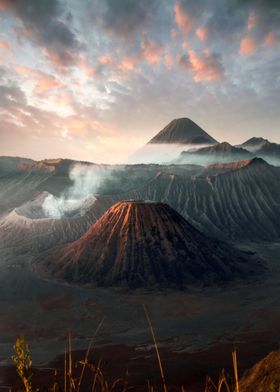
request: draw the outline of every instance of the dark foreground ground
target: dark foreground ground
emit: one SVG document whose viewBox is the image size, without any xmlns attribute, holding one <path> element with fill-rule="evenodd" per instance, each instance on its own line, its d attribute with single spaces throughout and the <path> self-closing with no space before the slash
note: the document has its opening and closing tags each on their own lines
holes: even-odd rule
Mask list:
<svg viewBox="0 0 280 392">
<path fill-rule="evenodd" d="M 105 319 L 96 339 L 96 344 L 89 357 L 96 365 L 101 359 L 101 368 L 104 374 L 111 382 L 117 378 L 124 378 L 128 370 L 127 380 L 129 384 L 143 391 L 143 385 L 147 385 L 147 380 L 156 385 L 160 384 L 160 376 L 150 332 L 143 310 L 142 303 L 147 305 L 161 353 L 166 375 L 166 380 L 169 385 L 185 385 L 190 392 L 202 391 L 206 375 L 217 377 L 221 369 L 225 368 L 231 372 L 231 353 L 235 347 L 238 351 L 240 373 L 273 350 L 278 349 L 280 340 L 280 267 L 279 262 L 280 244 L 250 244 L 268 263 L 268 273 L 256 280 L 246 283 L 240 283 L 224 288 L 211 288 L 189 292 L 136 292 L 132 293 L 110 290 L 73 287 L 42 280 L 29 267 L 30 254 L 11 257 L 8 249 L 0 249 L 0 386 L 16 386 L 18 381 L 10 360 L 15 340 L 20 334 L 25 334 L 29 342 L 34 362 L 35 369 L 34 385 L 45 389 L 53 380 L 54 369 L 58 369 L 58 376 L 61 380 L 64 359 L 63 355 L 68 333 L 72 334 L 74 357 L 74 362 L 84 358 L 83 352 L 101 320 Z M 86 382 L 91 385 L 93 374 L 89 374 Z M 81 391 L 92 390 L 84 384 Z"/>
<path fill-rule="evenodd" d="M 259 334 L 244 336 L 240 336 L 240 342 L 235 344 L 228 343 L 224 344 L 218 344 L 208 349 L 195 353 L 175 353 L 165 349 L 161 348 L 161 356 L 164 368 L 166 381 L 170 390 L 179 390 L 182 385 L 190 392 L 200 392 L 204 391 L 206 375 L 210 375 L 215 383 L 218 378 L 220 370 L 224 368 L 227 372 L 229 381 L 233 381 L 233 374 L 231 358 L 232 349 L 238 349 L 238 363 L 240 375 L 269 352 L 279 347 L 280 332 L 274 336 Z M 161 379 L 155 353 L 153 348 L 129 347 L 125 345 L 112 345 L 101 347 L 97 347 L 90 351 L 88 359 L 94 364 L 99 364 L 105 379 L 112 385 L 115 380 L 121 378 L 120 391 L 125 383 L 136 391 L 148 390 L 148 381 L 152 385 L 161 387 Z M 42 390 L 46 390 L 52 387 L 55 380 L 63 387 L 63 378 L 64 356 L 62 355 L 49 363 L 34 369 L 34 385 Z M 16 389 L 22 386 L 13 367 L 3 366 L 0 370 L 2 381 L 2 386 L 12 386 Z M 73 356 L 73 362 L 77 367 L 73 369 L 76 375 L 80 374 L 82 367 L 78 362 L 85 357 L 85 351 L 74 351 Z M 94 377 L 92 372 L 87 370 L 81 386 L 81 391 L 90 391 Z M 57 369 L 57 376 L 53 375 Z"/>
</svg>

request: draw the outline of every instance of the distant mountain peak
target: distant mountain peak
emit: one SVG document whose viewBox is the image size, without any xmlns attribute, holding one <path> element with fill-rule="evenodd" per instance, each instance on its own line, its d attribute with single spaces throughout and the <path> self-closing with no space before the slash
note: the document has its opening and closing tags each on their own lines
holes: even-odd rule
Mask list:
<svg viewBox="0 0 280 392">
<path fill-rule="evenodd" d="M 247 147 L 251 146 L 250 147 L 258 146 L 265 143 L 270 143 L 268 139 L 264 139 L 263 137 L 253 137 L 244 142 L 241 146 Z"/>
<path fill-rule="evenodd" d="M 207 144 L 213 144 L 218 142 L 213 138 L 189 118 L 184 117 L 182 118 L 178 118 L 173 120 L 165 127 L 154 137 L 149 141 L 149 144 L 196 144 L 200 145 Z"/>
<path fill-rule="evenodd" d="M 263 159 L 258 157 L 256 157 L 250 160 L 248 160 L 248 162 L 247 166 L 250 165 L 259 165 L 268 166 L 266 167 L 270 166 L 272 166 Z"/>
</svg>

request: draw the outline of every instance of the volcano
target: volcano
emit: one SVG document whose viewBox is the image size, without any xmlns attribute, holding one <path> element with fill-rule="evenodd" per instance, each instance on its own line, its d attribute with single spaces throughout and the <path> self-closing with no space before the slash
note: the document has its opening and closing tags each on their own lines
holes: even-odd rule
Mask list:
<svg viewBox="0 0 280 392">
<path fill-rule="evenodd" d="M 209 285 L 216 283 L 221 283 L 238 278 L 248 277 L 258 270 L 258 266 L 251 260 L 249 255 L 234 249 L 223 243 L 215 241 L 205 236 L 191 225 L 179 214 L 166 204 L 143 201 L 123 201 L 114 205 L 78 240 L 70 244 L 57 247 L 49 252 L 43 261 L 36 266 L 41 274 L 71 282 L 85 284 L 92 283 L 99 286 L 118 286 L 127 287 L 132 289 L 140 287 L 156 287 L 184 288 L 192 284 Z"/>
<path fill-rule="evenodd" d="M 257 157 L 263 158 L 264 159 L 271 164 L 278 166 L 280 166 L 280 144 L 271 142 L 268 140 L 261 137 L 257 138 L 258 137 L 254 137 L 241 144 L 243 145 L 238 146 L 246 149 L 251 152 Z"/>
<path fill-rule="evenodd" d="M 253 137 L 249 139 L 242 144 L 236 147 L 242 147 L 249 150 L 249 151 L 253 151 L 259 149 L 262 145 L 266 143 L 270 143 L 268 140 L 261 137 Z"/>
<path fill-rule="evenodd" d="M 180 118 L 173 120 L 154 137 L 149 141 L 149 144 L 201 144 L 199 145 L 208 144 L 214 144 L 218 142 L 213 138 L 189 118 Z"/>
<path fill-rule="evenodd" d="M 31 251 L 36 253 L 53 247 L 59 244 L 68 243 L 77 239 L 88 230 L 88 229 L 102 214 L 111 204 L 92 195 L 78 201 L 66 201 L 65 209 L 61 210 L 59 200 L 51 194 L 47 192 L 42 192 L 27 202 L 12 210 L 7 214 L 0 217 L 0 248 L 12 247 L 21 252 Z M 53 212 L 49 207 L 54 208 Z"/>
<path fill-rule="evenodd" d="M 183 151 L 180 155 L 178 161 L 180 163 L 189 163 L 204 164 L 209 164 L 217 162 L 229 162 L 252 159 L 254 156 L 252 153 L 242 148 L 235 147 L 230 144 L 226 142 L 223 142 L 207 147 L 200 148 L 194 151 Z"/>
</svg>

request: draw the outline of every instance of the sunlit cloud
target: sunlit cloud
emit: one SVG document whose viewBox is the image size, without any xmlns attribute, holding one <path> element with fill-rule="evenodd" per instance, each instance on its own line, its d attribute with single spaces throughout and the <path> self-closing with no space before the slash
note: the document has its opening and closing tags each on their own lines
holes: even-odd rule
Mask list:
<svg viewBox="0 0 280 392">
<path fill-rule="evenodd" d="M 0 41 L 0 49 L 10 49 L 10 46 L 8 42 L 6 41 Z"/>
<path fill-rule="evenodd" d="M 162 55 L 164 51 L 164 48 L 153 41 L 149 40 L 150 39 L 145 39 L 144 41 L 143 39 L 141 46 L 142 50 L 142 54 L 144 58 L 149 64 L 153 65 L 158 64 L 161 60 Z"/>
<path fill-rule="evenodd" d="M 177 3 L 174 5 L 175 21 L 180 31 L 184 34 L 188 34 L 192 29 L 194 24 L 194 20 L 191 17 L 184 9 L 181 3 Z"/>
<path fill-rule="evenodd" d="M 203 27 L 198 27 L 200 28 L 196 29 L 196 35 L 201 41 L 206 42 L 208 39 L 208 32 L 207 28 Z"/>
<path fill-rule="evenodd" d="M 211 54 L 208 50 L 204 50 L 201 54 L 198 53 L 193 50 L 189 50 L 187 54 L 184 55 L 179 58 L 179 64 L 184 68 L 189 71 L 191 70 L 194 74 L 193 79 L 196 82 L 208 82 L 220 80 L 224 77 L 224 69 L 219 56 L 215 54 Z"/>
<path fill-rule="evenodd" d="M 137 56 L 125 56 L 121 61 L 119 65 L 119 69 L 125 72 L 128 71 L 134 72 L 138 72 L 136 66 L 139 62 L 139 57 Z"/>
<path fill-rule="evenodd" d="M 279 88 L 278 67 L 280 56 L 278 48 L 280 27 L 276 2 L 237 2 L 233 0 L 226 1 L 204 2 L 185 0 L 171 0 L 163 4 L 160 0 L 93 0 L 89 3 L 80 2 L 78 8 L 72 1 L 52 0 L 44 2 L 36 0 L 15 1 L 11 0 L 0 0 L 2 30 L 0 38 L 0 153 L 29 155 L 38 158 L 48 156 L 65 156 L 103 162 L 119 161 L 146 142 L 168 122 L 173 118 L 187 116 L 200 123 L 219 140 L 216 130 L 224 138 L 224 123 L 228 132 L 227 137 L 230 142 L 238 142 L 245 135 L 254 136 L 265 128 L 274 140 L 278 137 L 279 111 Z"/>
<path fill-rule="evenodd" d="M 240 54 L 245 56 L 249 56 L 255 53 L 258 47 L 258 45 L 256 41 L 253 37 L 246 35 L 241 39 L 240 44 L 239 52 Z"/>
<path fill-rule="evenodd" d="M 270 32 L 265 36 L 264 43 L 266 47 L 269 47 L 274 46 L 277 42 L 277 38 L 274 32 Z"/>
<path fill-rule="evenodd" d="M 109 54 L 105 55 L 102 55 L 98 57 L 98 60 L 100 64 L 105 65 L 111 64 L 113 60 L 112 59 L 111 55 L 107 55 Z"/>
</svg>

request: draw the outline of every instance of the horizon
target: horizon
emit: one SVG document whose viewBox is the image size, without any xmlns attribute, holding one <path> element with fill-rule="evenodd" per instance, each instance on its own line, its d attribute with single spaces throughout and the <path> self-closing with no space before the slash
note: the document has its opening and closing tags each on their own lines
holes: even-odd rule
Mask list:
<svg viewBox="0 0 280 392">
<path fill-rule="evenodd" d="M 112 162 L 98 161 L 100 162 L 83 159 L 78 159 L 72 158 L 68 156 L 54 156 L 42 157 L 38 159 L 31 157 L 33 156 L 17 155 L 10 155 L 0 155 L 0 157 L 20 158 L 25 159 L 30 159 L 34 161 L 61 160 L 72 160 L 78 162 L 84 162 L 88 163 L 110 165 L 134 164 L 138 164 L 141 162 L 133 162 L 135 163 L 129 161 L 130 156 L 127 157 L 127 159 L 119 162 Z M 172 146 L 176 147 L 185 146 L 192 146 L 189 144 L 185 144 L 175 143 L 170 145 L 166 144 L 161 144 L 159 145 L 168 147 Z M 131 152 L 131 156 L 143 147 L 148 145 L 150 139 L 136 150 Z M 262 136 L 253 136 L 252 138 L 260 138 L 268 141 L 272 143 L 276 143 L 275 141 L 267 139 Z M 233 144 L 233 146 L 239 146 L 244 143 L 250 140 L 251 138 L 247 138 L 249 139 L 244 140 L 239 143 Z M 185 118 L 189 119 L 193 121 L 192 119 L 185 117 L 181 117 L 179 118 L 175 118 L 165 125 L 165 126 L 172 122 L 172 121 L 181 119 Z M 217 140 L 217 144 L 224 143 L 229 143 L 225 140 L 221 141 Z M 216 139 L 215 135 L 209 134 L 206 130 L 205 132 Z M 153 162 L 147 162 L 146 164 L 150 164 Z M 199 125 L 195 121 L 194 124 Z M 152 136 L 153 138 L 157 133 Z M 162 164 L 159 161 L 158 164 Z M 145 164 L 145 162 L 141 163 Z M 254 159 L 256 158 L 251 158 Z"/>
<path fill-rule="evenodd" d="M 164 5 L 158 0 L 112 0 L 80 2 L 78 7 L 72 0 L 27 0 L 23 2 L 0 0 L 0 139 L 0 155 L 26 157 L 36 160 L 61 158 L 111 164 L 124 162 L 136 151 L 143 146 L 174 118 L 189 117 L 215 139 L 237 145 L 253 137 L 262 137 L 279 144 L 279 90 L 280 37 L 279 6 L 272 0 L 250 0 L 246 2 L 217 0 L 206 4 L 202 1 L 173 0 Z"/>
</svg>

